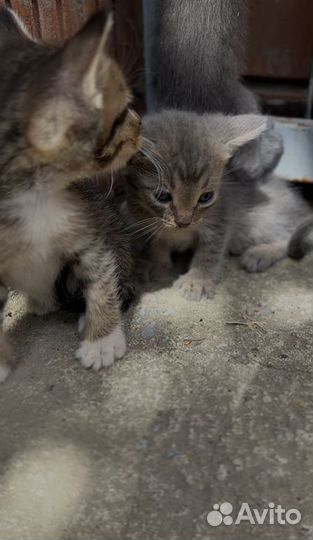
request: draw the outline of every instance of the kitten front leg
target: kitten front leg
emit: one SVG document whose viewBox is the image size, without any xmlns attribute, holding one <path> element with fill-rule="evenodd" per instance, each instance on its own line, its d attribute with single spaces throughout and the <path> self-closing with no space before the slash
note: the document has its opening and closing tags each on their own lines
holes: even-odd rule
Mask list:
<svg viewBox="0 0 313 540">
<path fill-rule="evenodd" d="M 115 359 L 122 358 L 126 352 L 126 341 L 121 323 L 116 267 L 112 254 L 108 252 L 98 253 L 87 252 L 83 256 L 74 271 L 81 280 L 86 283 L 85 295 L 86 301 L 86 312 L 79 322 L 79 329 L 82 333 L 83 339 L 76 355 L 84 367 L 93 369 L 97 371 L 103 367 L 112 365 Z"/>
<path fill-rule="evenodd" d="M 212 299 L 214 296 L 222 265 L 227 244 L 226 230 L 222 225 L 220 228 L 211 230 L 204 231 L 199 238 L 199 242 L 190 267 L 189 271 L 176 280 L 174 287 L 185 297 L 190 300 L 199 301 L 203 298 L 207 298 Z"/>
<path fill-rule="evenodd" d="M 10 372 L 11 368 L 11 364 L 13 357 L 13 351 L 3 331 L 3 314 L 5 306 L 7 301 L 8 295 L 7 289 L 0 283 L 0 383 L 6 379 Z"/>
</svg>

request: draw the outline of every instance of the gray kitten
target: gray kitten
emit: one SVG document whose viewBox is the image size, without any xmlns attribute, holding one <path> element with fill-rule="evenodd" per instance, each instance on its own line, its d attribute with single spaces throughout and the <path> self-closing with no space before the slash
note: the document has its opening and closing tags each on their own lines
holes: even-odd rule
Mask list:
<svg viewBox="0 0 313 540">
<path fill-rule="evenodd" d="M 301 224 L 292 237 L 288 249 L 288 253 L 289 257 L 300 260 L 305 256 L 308 252 L 313 250 L 313 217 L 309 217 L 303 224 Z"/>
<path fill-rule="evenodd" d="M 268 176 L 266 183 L 257 183 L 247 177 L 239 180 L 225 167 L 236 150 L 244 144 L 257 138 L 267 127 L 267 118 L 256 115 L 245 115 L 231 116 L 188 113 L 170 110 L 146 117 L 143 123 L 143 132 L 146 138 L 152 141 L 159 164 L 163 164 L 161 177 L 145 160 L 137 159 L 131 166 L 128 177 L 128 210 L 131 218 L 136 225 L 138 233 L 144 235 L 141 244 L 149 253 L 151 267 L 155 273 L 158 268 L 162 271 L 171 268 L 171 251 L 183 251 L 192 248 L 194 252 L 189 271 L 175 282 L 175 286 L 188 298 L 198 300 L 202 297 L 213 297 L 224 256 L 227 252 L 241 256 L 241 264 L 248 272 L 262 271 L 287 255 L 287 248 L 290 237 L 298 225 L 310 211 L 306 203 L 279 178 Z"/>
<path fill-rule="evenodd" d="M 0 310 L 2 315 L 10 288 L 27 294 L 30 310 L 40 315 L 59 308 L 53 287 L 61 270 L 67 265 L 76 281 L 81 287 L 86 303 L 86 315 L 81 320 L 82 344 L 76 355 L 84 366 L 98 369 L 123 356 L 126 349 L 125 339 L 121 324 L 121 305 L 132 289 L 132 259 L 128 241 L 123 232 L 118 217 L 96 186 L 96 181 L 83 179 L 119 169 L 136 153 L 140 145 L 140 123 L 137 115 L 129 109 L 130 94 L 120 69 L 107 51 L 112 21 L 111 14 L 97 13 L 82 30 L 60 50 L 32 42 L 13 13 L 3 8 L 0 12 L 0 47 L 1 69 L 0 96 L 1 106 L 0 135 Z M 0 380 L 4 380 L 9 371 L 13 353 L 5 335 L 0 328 Z"/>
<path fill-rule="evenodd" d="M 246 0 L 144 0 L 145 14 L 145 49 L 147 80 L 147 103 L 149 112 L 159 111 L 165 108 L 172 108 L 202 113 L 247 114 L 260 112 L 255 96 L 240 81 L 244 54 L 248 12 Z M 266 174 L 274 170 L 283 153 L 283 138 L 268 124 L 268 129 L 255 141 L 242 145 L 234 155 L 230 168 L 239 168 L 238 177 L 246 176 L 256 180 L 263 179 Z"/>
</svg>

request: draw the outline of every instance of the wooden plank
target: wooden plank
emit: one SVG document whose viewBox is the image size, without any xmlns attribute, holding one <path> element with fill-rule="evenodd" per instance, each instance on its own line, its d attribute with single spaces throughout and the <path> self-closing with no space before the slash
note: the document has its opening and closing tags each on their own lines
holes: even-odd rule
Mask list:
<svg viewBox="0 0 313 540">
<path fill-rule="evenodd" d="M 247 43 L 247 58 L 245 75 L 263 77 L 305 79 L 309 77 L 310 62 L 313 52 L 313 0 L 247 0 L 250 9 L 249 22 L 249 33 Z"/>
<path fill-rule="evenodd" d="M 61 0 L 0 0 L 0 5 L 5 5 L 13 9 L 21 18 L 31 35 L 48 43 L 57 44 L 63 43 L 67 39 L 76 33 L 96 10 L 106 5 L 110 5 L 110 0 L 68 0 L 65 2 Z"/>
</svg>

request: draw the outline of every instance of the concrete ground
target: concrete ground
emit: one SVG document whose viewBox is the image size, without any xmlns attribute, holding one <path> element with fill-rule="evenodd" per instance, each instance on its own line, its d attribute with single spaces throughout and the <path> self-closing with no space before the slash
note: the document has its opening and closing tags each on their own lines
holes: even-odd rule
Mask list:
<svg viewBox="0 0 313 540">
<path fill-rule="evenodd" d="M 43 319 L 25 315 L 23 300 L 14 296 L 7 311 L 6 326 L 15 344 L 20 365 L 0 390 L 0 540 L 135 540 L 292 539 L 313 538 L 312 471 L 313 466 L 312 393 L 311 363 L 312 359 L 313 256 L 299 263 L 284 261 L 264 275 L 249 275 L 240 270 L 236 260 L 228 261 L 224 279 L 215 300 L 189 303 L 169 289 L 146 294 L 135 311 L 129 332 L 129 354 L 108 371 L 97 374 L 83 370 L 73 359 L 78 340 L 74 317 L 63 313 Z M 205 519 L 215 504 L 227 501 L 233 505 L 235 518 L 243 501 L 262 512 L 270 502 L 301 511 L 302 519 L 298 525 L 250 524 L 210 526 Z"/>
</svg>

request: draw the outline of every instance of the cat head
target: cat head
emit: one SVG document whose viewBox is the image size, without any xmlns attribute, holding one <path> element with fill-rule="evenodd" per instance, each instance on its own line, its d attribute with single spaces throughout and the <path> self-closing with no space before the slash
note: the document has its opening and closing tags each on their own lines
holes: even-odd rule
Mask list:
<svg viewBox="0 0 313 540">
<path fill-rule="evenodd" d="M 128 175 L 128 197 L 130 209 L 138 218 L 143 217 L 159 218 L 164 227 L 181 228 L 196 225 L 215 203 L 218 198 L 224 171 L 226 165 L 237 149 L 246 143 L 255 139 L 267 128 L 267 119 L 259 115 L 249 115 L 227 116 L 220 114 L 208 114 L 200 115 L 193 113 L 177 111 L 165 111 L 144 118 L 143 123 L 144 145 L 141 154 L 132 162 Z"/>
<path fill-rule="evenodd" d="M 94 15 L 78 34 L 68 41 L 62 48 L 56 49 L 32 41 L 12 12 L 3 8 L 0 12 L 0 51 L 2 78 L 0 85 L 0 96 L 4 112 L 0 119 L 0 133 L 4 159 L 10 173 L 23 169 L 33 171 L 42 170 L 42 182 L 49 181 L 50 176 L 56 178 L 60 183 L 117 169 L 124 165 L 140 148 L 140 119 L 130 108 L 131 95 L 121 70 L 109 52 L 109 42 L 112 26 L 112 15 L 107 12 L 100 12 Z"/>
</svg>

